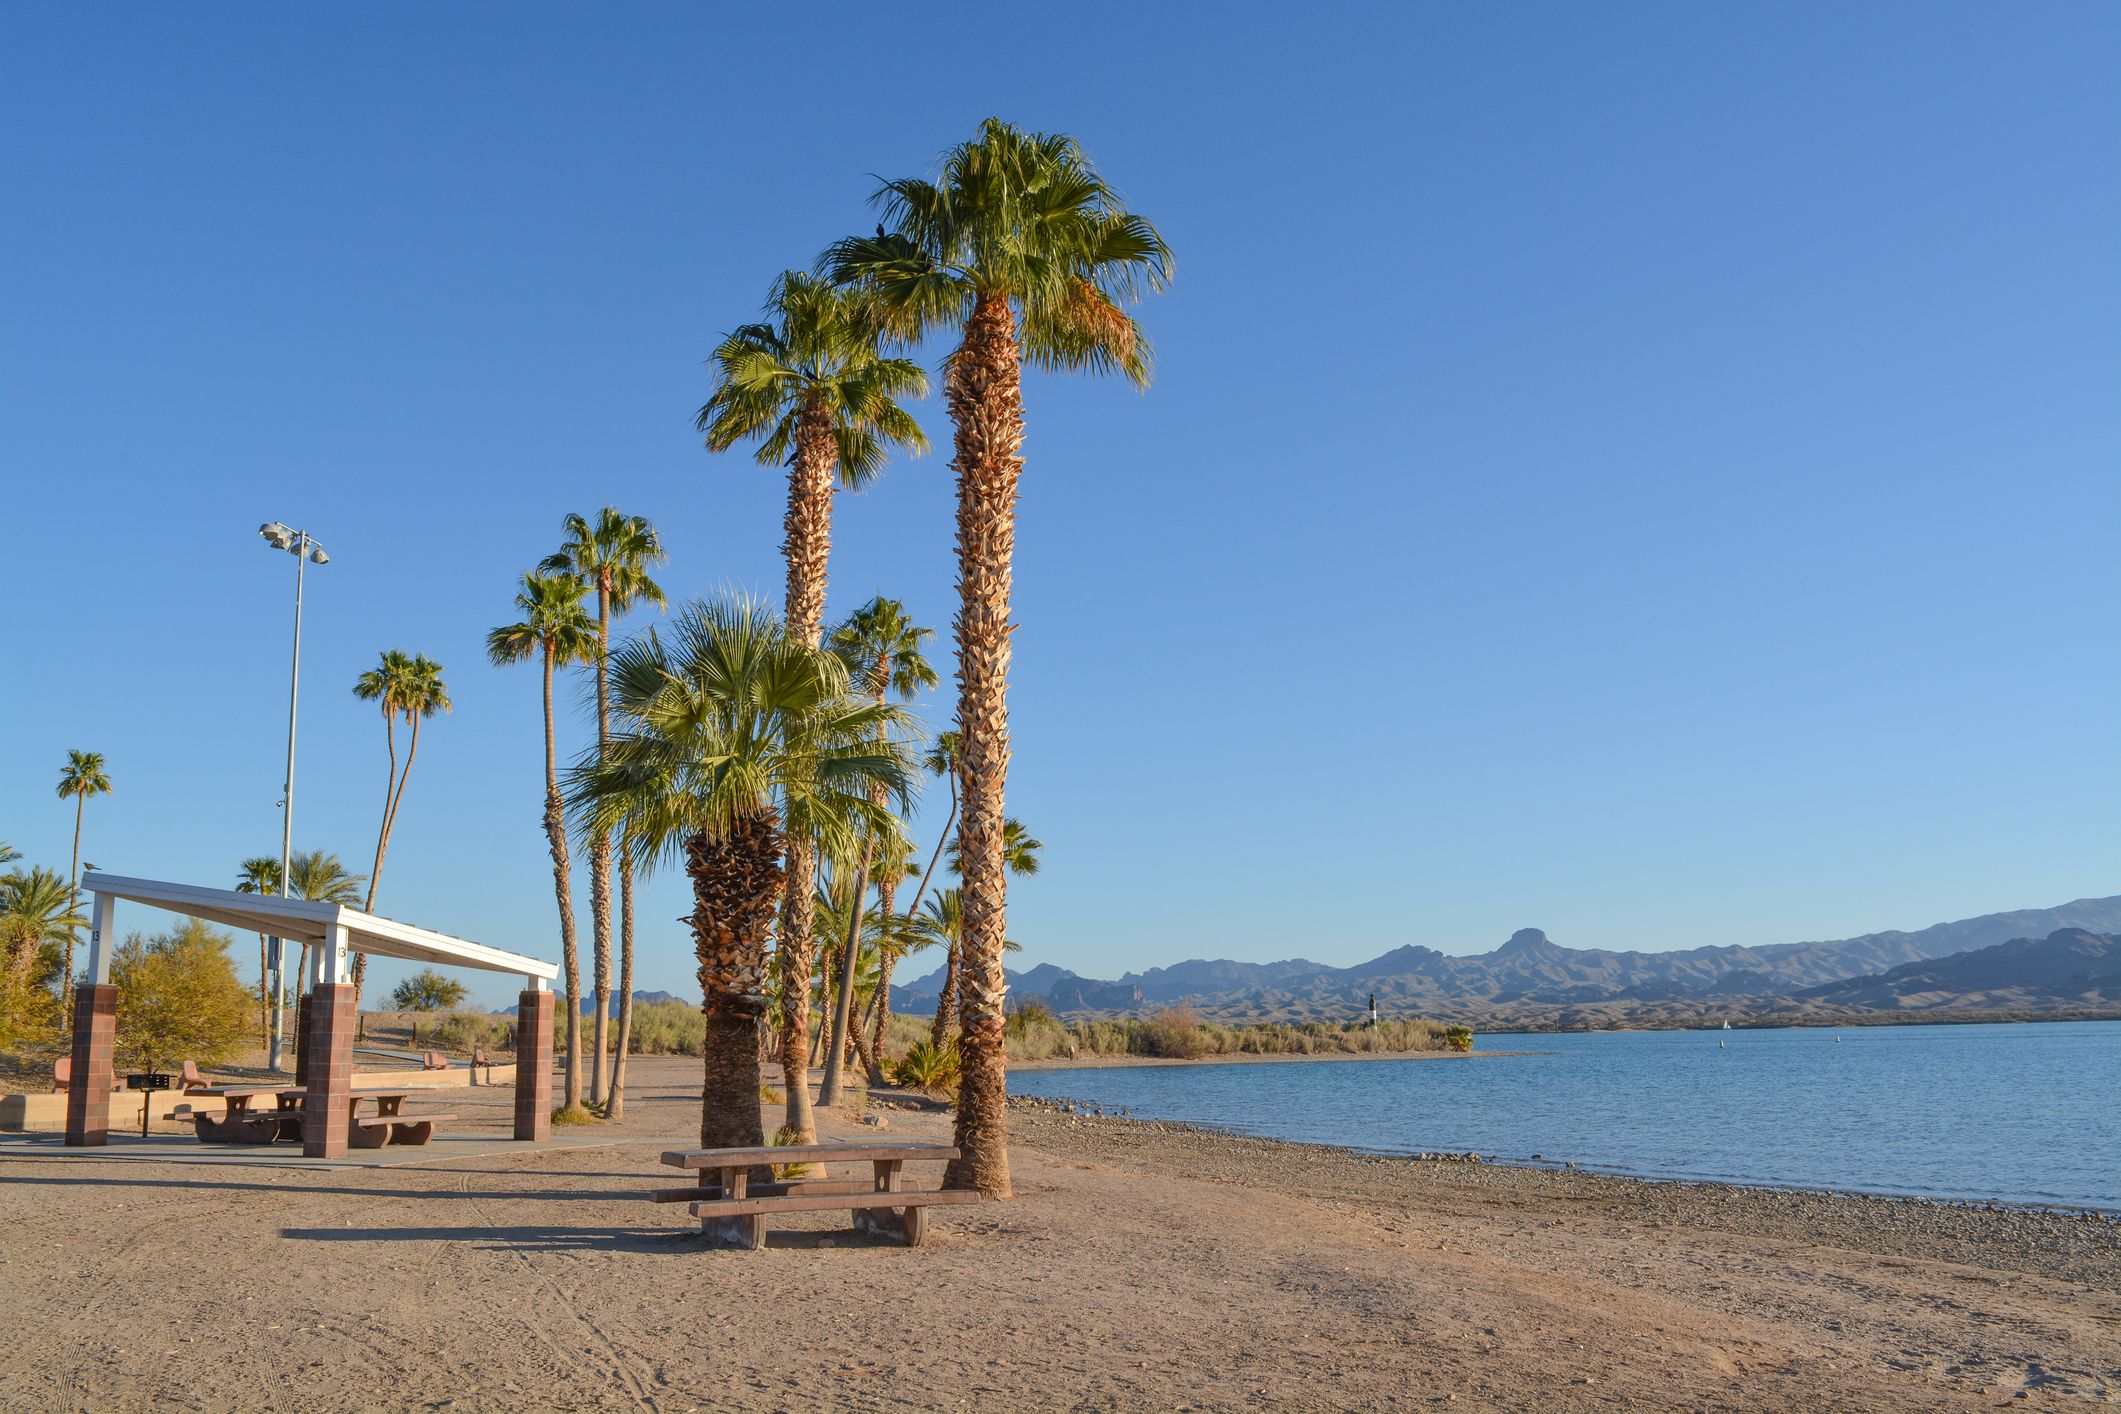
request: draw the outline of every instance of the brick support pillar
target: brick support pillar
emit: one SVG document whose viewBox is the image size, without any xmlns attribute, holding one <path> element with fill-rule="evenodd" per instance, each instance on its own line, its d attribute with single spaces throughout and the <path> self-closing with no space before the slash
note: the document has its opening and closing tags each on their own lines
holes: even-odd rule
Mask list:
<svg viewBox="0 0 2121 1414">
<path fill-rule="evenodd" d="M 341 1157 L 347 1152 L 352 1082 L 352 1047 L 357 1017 L 356 993 L 351 983 L 319 984 L 309 998 L 304 1039 L 306 1058 L 306 1091 L 303 1146 L 304 1157 Z"/>
<path fill-rule="evenodd" d="M 114 1080 L 112 1056 L 117 988 L 111 984 L 77 984 L 65 1137 L 66 1146 L 101 1146 L 107 1144 L 111 1091 Z"/>
<path fill-rule="evenodd" d="M 514 1139 L 540 1141 L 550 1136 L 552 1103 L 553 1024 L 556 1012 L 556 995 L 550 990 L 526 990 L 520 994 L 517 1029 Z"/>
</svg>

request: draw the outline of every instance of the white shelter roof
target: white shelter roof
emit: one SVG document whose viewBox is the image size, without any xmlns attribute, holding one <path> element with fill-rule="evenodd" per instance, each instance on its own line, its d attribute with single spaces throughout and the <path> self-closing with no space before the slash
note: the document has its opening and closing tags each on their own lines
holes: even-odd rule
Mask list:
<svg viewBox="0 0 2121 1414">
<path fill-rule="evenodd" d="M 469 967 L 552 981 L 560 971 L 556 964 L 373 915 L 336 904 L 121 876 L 92 871 L 83 874 L 79 887 L 83 892 L 141 903 L 236 928 L 316 944 L 329 943 L 336 928 L 346 929 L 350 946 L 358 952 L 434 965 Z"/>
</svg>

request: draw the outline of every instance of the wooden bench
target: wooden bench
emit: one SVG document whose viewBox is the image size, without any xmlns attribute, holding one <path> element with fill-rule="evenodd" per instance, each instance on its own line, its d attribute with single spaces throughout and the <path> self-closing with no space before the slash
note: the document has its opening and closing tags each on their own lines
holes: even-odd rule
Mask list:
<svg viewBox="0 0 2121 1414">
<path fill-rule="evenodd" d="M 660 1155 L 663 1164 L 699 1172 L 698 1184 L 690 1190 L 659 1189 L 650 1195 L 655 1201 L 691 1201 L 690 1210 L 710 1236 L 754 1251 L 764 1246 L 766 1218 L 778 1212 L 850 1210 L 855 1230 L 893 1237 L 912 1247 L 925 1242 L 927 1206 L 978 1203 L 981 1195 L 970 1189 L 909 1189 L 902 1186 L 902 1167 L 908 1161 L 947 1161 L 960 1156 L 957 1147 L 939 1144 L 813 1144 L 670 1151 Z M 750 1171 L 759 1166 L 868 1161 L 873 1167 L 869 1180 L 823 1180 L 751 1183 Z"/>
</svg>

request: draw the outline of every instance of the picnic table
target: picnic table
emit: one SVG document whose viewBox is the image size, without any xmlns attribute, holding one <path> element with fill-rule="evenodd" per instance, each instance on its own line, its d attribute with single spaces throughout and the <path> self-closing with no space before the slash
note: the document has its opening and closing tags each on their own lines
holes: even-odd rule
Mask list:
<svg viewBox="0 0 2121 1414">
<path fill-rule="evenodd" d="M 754 1251 L 764 1246 L 766 1217 L 776 1213 L 846 1209 L 852 1213 L 854 1230 L 895 1237 L 911 1247 L 923 1244 L 926 1232 L 926 1207 L 980 1202 L 979 1193 L 969 1189 L 907 1189 L 902 1183 L 905 1163 L 957 1159 L 958 1148 L 942 1144 L 845 1144 L 821 1143 L 667 1151 L 659 1157 L 664 1165 L 696 1171 L 698 1180 L 691 1188 L 659 1189 L 648 1195 L 657 1202 L 686 1201 L 704 1229 Z M 830 1162 L 864 1163 L 872 1165 L 872 1174 L 865 1179 L 752 1182 L 754 1168 Z"/>
<path fill-rule="evenodd" d="M 185 1092 L 185 1097 L 222 1098 L 228 1111 L 222 1121 L 205 1114 L 192 1115 L 201 1142 L 270 1143 L 279 1140 L 300 1142 L 309 1091 L 305 1088 L 267 1085 L 205 1087 Z M 435 1122 L 457 1118 L 454 1114 L 426 1112 L 407 1114 L 402 1107 L 415 1090 L 373 1087 L 349 1092 L 349 1146 L 378 1149 L 388 1143 L 417 1145 L 429 1142 Z M 271 1112 L 253 1111 L 252 1103 L 270 1095 L 276 1103 Z M 375 1114 L 366 1116 L 361 1111 L 367 1102 L 374 1102 Z"/>
</svg>

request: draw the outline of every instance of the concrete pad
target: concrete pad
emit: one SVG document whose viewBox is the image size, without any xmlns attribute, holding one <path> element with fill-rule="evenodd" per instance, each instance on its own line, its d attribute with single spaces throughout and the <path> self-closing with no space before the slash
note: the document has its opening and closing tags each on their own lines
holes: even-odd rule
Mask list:
<svg viewBox="0 0 2121 1414">
<path fill-rule="evenodd" d="M 120 1135 L 113 1133 L 105 1146 L 68 1148 L 59 1134 L 0 1135 L 0 1160 L 67 1164 L 160 1163 L 222 1168 L 267 1168 L 293 1171 L 388 1168 L 456 1160 L 519 1156 L 567 1150 L 629 1146 L 671 1147 L 671 1138 L 627 1138 L 561 1135 L 537 1142 L 515 1141 L 502 1134 L 437 1134 L 428 1144 L 353 1151 L 336 1158 L 310 1158 L 296 1144 L 250 1145 L 205 1144 L 193 1137 Z"/>
</svg>

